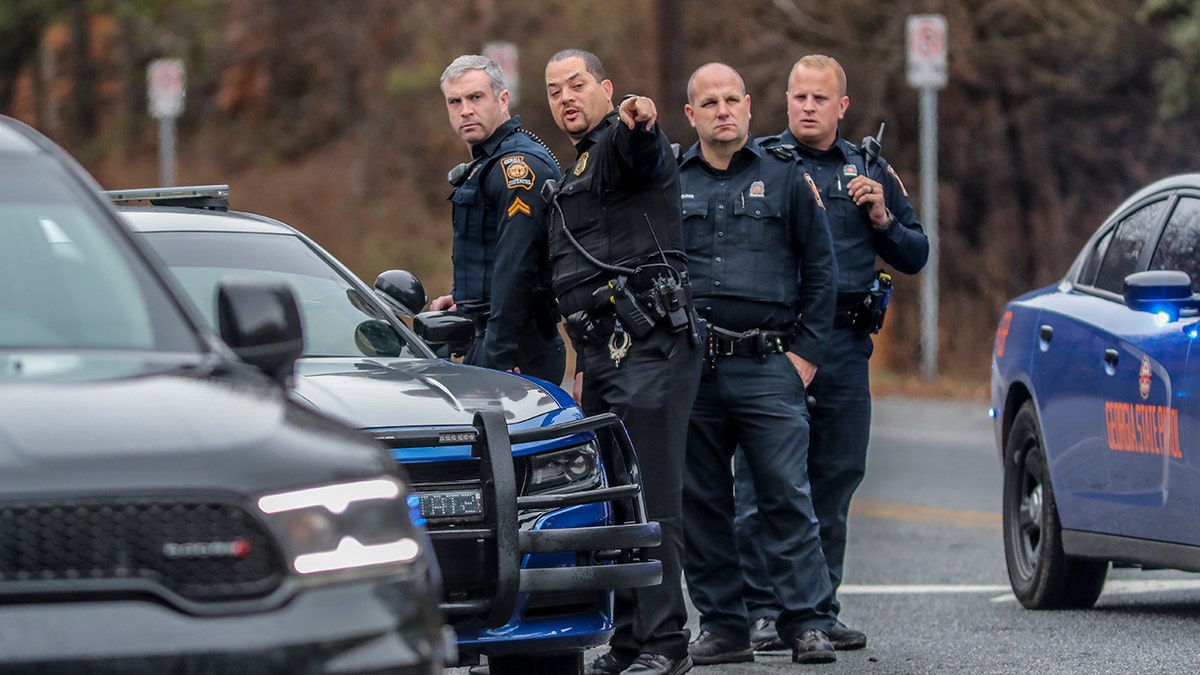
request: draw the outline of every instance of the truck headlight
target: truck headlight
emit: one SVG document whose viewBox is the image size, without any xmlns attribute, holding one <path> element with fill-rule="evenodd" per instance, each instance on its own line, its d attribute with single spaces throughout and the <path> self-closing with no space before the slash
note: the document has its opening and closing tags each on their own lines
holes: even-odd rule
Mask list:
<svg viewBox="0 0 1200 675">
<path fill-rule="evenodd" d="M 597 445 L 594 442 L 557 451 L 529 456 L 529 471 L 526 488 L 526 495 L 575 492 L 592 488 L 600 484 L 602 470 Z"/>
<path fill-rule="evenodd" d="M 291 558 L 294 570 L 302 575 L 402 564 L 414 561 L 422 550 L 411 519 L 405 488 L 393 478 L 384 478 L 323 486 L 263 496 L 258 501 L 259 508 L 285 537 L 285 546 Z"/>
</svg>

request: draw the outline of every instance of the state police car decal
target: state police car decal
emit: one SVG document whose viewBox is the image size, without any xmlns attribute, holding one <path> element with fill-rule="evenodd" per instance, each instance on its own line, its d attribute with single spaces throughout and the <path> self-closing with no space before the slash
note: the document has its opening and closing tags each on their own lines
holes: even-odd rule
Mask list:
<svg viewBox="0 0 1200 675">
<path fill-rule="evenodd" d="M 1139 372 L 1139 392 L 1143 400 L 1148 399 L 1150 392 L 1152 380 L 1150 362 L 1147 355 L 1143 355 Z"/>
</svg>

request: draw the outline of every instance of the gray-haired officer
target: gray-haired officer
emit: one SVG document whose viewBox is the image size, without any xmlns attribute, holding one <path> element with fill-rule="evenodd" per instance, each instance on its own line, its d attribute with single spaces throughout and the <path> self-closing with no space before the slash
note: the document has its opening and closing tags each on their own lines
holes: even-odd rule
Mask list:
<svg viewBox="0 0 1200 675">
<path fill-rule="evenodd" d="M 557 329 L 558 315 L 551 288 L 545 222 L 547 205 L 540 192 L 547 179 L 560 179 L 559 166 L 548 149 L 520 126 L 520 118 L 510 115 L 508 91 L 499 64 L 481 55 L 463 55 L 451 62 L 440 78 L 451 125 L 469 147 L 473 160 L 451 172 L 453 215 L 453 286 L 450 294 L 432 300 L 431 310 L 457 309 L 476 321 L 475 339 L 463 363 L 531 375 L 559 385 L 563 381 L 566 359 L 565 345 Z"/>
<path fill-rule="evenodd" d="M 682 156 L 680 171 L 685 235 L 697 311 L 708 321 L 708 359 L 691 413 L 684 487 L 685 569 L 689 593 L 700 615 L 701 633 L 688 649 L 697 665 L 752 661 L 751 622 L 745 607 L 734 523 L 734 496 L 731 460 L 739 445 L 746 460 L 746 475 L 758 489 L 762 525 L 760 543 L 767 553 L 769 586 L 780 604 L 777 635 L 792 648 L 795 663 L 816 663 L 837 660 L 827 634 L 833 625 L 832 590 L 825 567 L 806 472 L 808 433 L 806 389 L 821 361 L 833 320 L 836 270 L 828 224 L 817 189 L 794 151 L 761 149 L 749 133 L 750 99 L 741 76 L 727 64 L 711 63 L 698 68 L 689 79 L 685 111 L 700 140 Z"/>
<path fill-rule="evenodd" d="M 880 156 L 868 161 L 867 152 L 839 135 L 838 124 L 849 104 L 844 70 L 836 60 L 824 55 L 810 55 L 800 58 L 790 72 L 787 92 L 788 128 L 780 136 L 763 140 L 764 145 L 795 146 L 819 187 L 826 206 L 838 264 L 837 303 L 833 333 L 820 368 L 808 389 L 812 397 L 808 473 L 829 579 L 834 589 L 833 614 L 841 612 L 836 593 L 842 579 L 850 499 L 865 474 L 871 410 L 868 361 L 873 349 L 871 334 L 879 330 L 891 280 L 879 278 L 875 266 L 877 256 L 900 272 L 912 275 L 920 271 L 928 258 L 929 244 L 897 173 Z M 781 607 L 770 591 L 764 557 L 771 554 L 758 545 L 756 533 L 766 524 L 754 512 L 754 485 L 738 478 L 739 541 L 746 578 L 745 598 L 755 624 L 752 638 L 757 648 L 781 648 L 771 624 Z M 860 649 L 866 645 L 866 634 L 837 621 L 829 635 L 836 649 Z M 746 476 L 742 457 L 734 472 Z"/>
</svg>

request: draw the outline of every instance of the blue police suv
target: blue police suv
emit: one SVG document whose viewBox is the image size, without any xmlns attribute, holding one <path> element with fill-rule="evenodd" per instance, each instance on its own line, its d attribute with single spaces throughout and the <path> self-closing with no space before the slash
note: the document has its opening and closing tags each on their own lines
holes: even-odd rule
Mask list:
<svg viewBox="0 0 1200 675">
<path fill-rule="evenodd" d="M 220 317 L 213 297 L 223 279 L 256 278 L 286 285 L 297 297 L 306 340 L 297 364 L 294 394 L 314 407 L 344 420 L 386 446 L 413 483 L 416 507 L 430 536 L 443 577 L 441 608 L 456 633 L 461 665 L 477 663 L 486 655 L 491 675 L 575 674 L 581 670 L 583 650 L 606 643 L 612 633 L 612 589 L 651 585 L 661 581 L 661 564 L 646 555 L 661 539 L 658 523 L 646 520 L 636 455 L 618 418 L 611 415 L 586 417 L 558 385 L 528 377 L 463 365 L 440 357 L 465 351 L 473 335 L 473 323 L 464 317 L 438 312 L 413 315 L 427 303 L 418 279 L 400 270 L 385 271 L 370 288 L 303 233 L 275 219 L 229 209 L 226 185 L 109 192 L 125 219 L 157 253 L 212 322 Z"/>
<path fill-rule="evenodd" d="M 1200 571 L 1200 352 L 1196 340 L 1200 317 L 1200 173 L 1165 178 L 1136 191 L 1107 218 L 1083 248 L 1061 282 L 1014 298 L 1004 309 L 995 335 L 991 388 L 995 435 L 1003 466 L 1003 530 L 1009 579 L 1017 598 L 1027 608 L 1079 608 L 1092 606 L 1100 595 L 1110 564 Z"/>
<path fill-rule="evenodd" d="M 419 527 L 408 486 L 381 444 L 290 399 L 286 386 L 303 339 L 297 307 L 288 288 L 277 284 L 232 279 L 216 291 L 223 343 L 73 160 L 32 128 L 0 115 L 0 627 L 0 671 L 35 673 L 440 673 L 451 649 L 437 605 L 438 585 L 427 537 Z"/>
</svg>

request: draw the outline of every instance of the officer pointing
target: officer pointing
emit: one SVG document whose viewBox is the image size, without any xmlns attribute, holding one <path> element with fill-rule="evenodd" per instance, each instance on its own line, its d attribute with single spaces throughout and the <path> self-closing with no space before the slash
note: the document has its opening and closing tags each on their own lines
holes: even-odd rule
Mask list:
<svg viewBox="0 0 1200 675">
<path fill-rule="evenodd" d="M 682 549 L 681 510 L 682 478 L 688 416 L 699 378 L 700 360 L 699 335 L 690 299 L 681 222 L 678 168 L 670 144 L 657 121 L 655 102 L 643 96 L 629 96 L 614 109 L 612 82 L 606 78 L 600 60 L 590 52 L 570 48 L 553 55 L 545 69 L 548 103 L 557 125 L 571 138 L 577 154 L 574 164 L 565 169 L 550 226 L 550 249 L 554 282 L 566 328 L 577 352 L 576 397 L 587 415 L 611 411 L 622 419 L 636 450 L 642 473 L 647 515 L 661 524 L 662 544 L 649 552 L 662 562 L 663 580 L 659 586 L 616 591 L 613 633 L 608 650 L 587 666 L 588 675 L 679 675 L 693 667 L 688 651 L 687 611 L 681 584 Z"/>
</svg>

